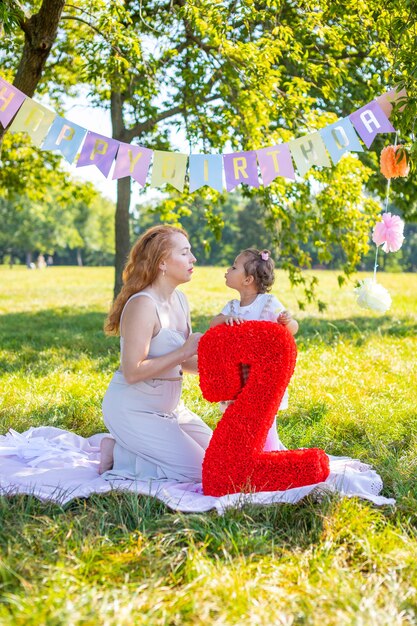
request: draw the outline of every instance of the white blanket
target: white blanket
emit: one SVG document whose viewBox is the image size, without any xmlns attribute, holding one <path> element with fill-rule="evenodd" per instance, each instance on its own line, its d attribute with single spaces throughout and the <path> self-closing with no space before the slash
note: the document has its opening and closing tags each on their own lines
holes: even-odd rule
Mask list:
<svg viewBox="0 0 417 626">
<path fill-rule="evenodd" d="M 276 503 L 296 503 L 310 493 L 335 492 L 348 497 L 355 496 L 369 500 L 378 505 L 394 504 L 396 500 L 378 495 L 382 488 L 382 480 L 370 466 L 346 457 L 329 457 L 331 473 L 325 482 L 280 492 L 267 492 L 244 494 L 238 493 L 217 498 L 203 494 L 201 483 L 180 483 L 173 481 L 134 481 L 126 479 L 107 481 L 98 474 L 100 440 L 106 434 L 98 434 L 87 438 L 53 427 L 30 428 L 21 434 L 11 430 L 4 436 L 0 436 L 0 495 L 31 494 L 41 499 L 64 504 L 75 498 L 86 497 L 94 493 L 106 493 L 113 489 L 130 491 L 140 494 L 156 497 L 172 509 L 185 512 L 202 512 L 214 509 L 221 514 L 229 507 L 242 506 L 246 503 L 265 505 Z"/>
</svg>

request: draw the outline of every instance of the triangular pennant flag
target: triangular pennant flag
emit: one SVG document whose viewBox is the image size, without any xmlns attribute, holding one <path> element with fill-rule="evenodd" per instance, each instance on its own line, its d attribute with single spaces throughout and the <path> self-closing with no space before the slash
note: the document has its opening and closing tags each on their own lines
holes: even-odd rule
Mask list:
<svg viewBox="0 0 417 626">
<path fill-rule="evenodd" d="M 8 130 L 13 133 L 18 132 L 26 132 L 30 137 L 32 141 L 36 146 L 40 147 L 56 115 L 56 114 L 45 107 L 32 100 L 28 96 L 18 111 L 11 125 Z"/>
<path fill-rule="evenodd" d="M 2 78 L 0 78 L 0 122 L 4 128 L 6 128 L 25 100 L 27 96 Z"/>
<path fill-rule="evenodd" d="M 187 159 L 187 154 L 176 153 L 165 151 L 154 151 L 154 157 L 151 181 L 151 187 L 160 187 L 166 183 L 170 184 L 181 192 L 183 191 L 186 171 Z"/>
<path fill-rule="evenodd" d="M 82 147 L 81 153 L 76 165 L 77 168 L 85 166 L 94 165 L 101 171 L 106 178 L 110 171 L 114 159 L 118 150 L 120 142 L 111 138 L 89 131 L 88 131 L 85 141 Z"/>
<path fill-rule="evenodd" d="M 151 149 L 124 143 L 120 143 L 117 154 L 115 166 L 113 174 L 113 180 L 125 177 L 130 176 L 135 180 L 143 187 L 145 186 L 148 172 L 153 152 Z"/>
<path fill-rule="evenodd" d="M 223 192 L 223 162 L 222 155 L 190 154 L 189 169 L 189 188 L 190 192 L 193 192 L 205 185 L 206 185 L 220 192 Z"/>
</svg>

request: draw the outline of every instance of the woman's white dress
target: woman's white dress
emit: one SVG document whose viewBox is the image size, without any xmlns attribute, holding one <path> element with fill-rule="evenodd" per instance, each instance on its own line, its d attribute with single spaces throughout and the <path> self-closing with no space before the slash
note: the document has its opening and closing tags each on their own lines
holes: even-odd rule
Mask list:
<svg viewBox="0 0 417 626">
<path fill-rule="evenodd" d="M 182 371 L 179 365 L 160 373 L 159 377 L 128 385 L 120 369 L 115 373 L 106 392 L 102 406 L 105 425 L 116 441 L 114 452 L 114 468 L 104 474 L 104 478 L 109 479 L 120 477 L 140 479 L 173 479 L 179 481 L 201 481 L 204 454 L 210 440 L 212 431 L 199 417 L 186 408 L 180 400 L 182 385 Z M 131 297 L 128 301 L 138 297 L 147 297 L 153 300 L 161 326 L 160 331 L 151 340 L 148 358 L 152 359 L 169 353 L 182 346 L 186 339 L 182 332 L 163 326 L 164 316 L 160 314 L 157 301 L 148 292 L 140 292 Z M 184 315 L 188 321 L 186 303 L 183 294 L 176 291 Z M 121 338 L 121 352 L 123 349 L 123 338 Z"/>
</svg>

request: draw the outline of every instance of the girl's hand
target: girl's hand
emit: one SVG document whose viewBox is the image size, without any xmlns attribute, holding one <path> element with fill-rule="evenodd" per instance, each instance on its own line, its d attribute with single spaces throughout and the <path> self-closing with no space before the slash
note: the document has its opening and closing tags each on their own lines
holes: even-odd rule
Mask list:
<svg viewBox="0 0 417 626">
<path fill-rule="evenodd" d="M 233 324 L 239 324 L 244 323 L 245 320 L 239 317 L 235 316 L 228 316 L 224 322 L 225 324 L 233 326 Z"/>
<path fill-rule="evenodd" d="M 290 312 L 285 310 L 280 313 L 277 318 L 277 323 L 284 325 L 288 325 L 292 320 L 293 319 L 290 313 Z"/>
</svg>

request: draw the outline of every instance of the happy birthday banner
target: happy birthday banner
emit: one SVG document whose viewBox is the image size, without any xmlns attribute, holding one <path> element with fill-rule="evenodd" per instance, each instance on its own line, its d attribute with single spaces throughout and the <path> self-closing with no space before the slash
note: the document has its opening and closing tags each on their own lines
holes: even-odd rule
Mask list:
<svg viewBox="0 0 417 626">
<path fill-rule="evenodd" d="M 183 192 L 188 162 L 189 190 L 193 192 L 206 185 L 221 192 L 224 188 L 223 175 L 227 192 L 242 183 L 257 188 L 261 184 L 258 175 L 259 165 L 263 185 L 268 186 L 277 176 L 295 180 L 294 162 L 300 177 L 304 176 L 312 166 L 331 167 L 332 163 L 337 164 L 345 152 L 363 152 L 359 136 L 368 149 L 378 133 L 396 132 L 389 120 L 393 102 L 406 93 L 392 90 L 374 100 L 348 116 L 319 130 L 285 143 L 251 151 L 244 151 L 221 155 L 195 154 L 188 155 L 175 152 L 154 150 L 144 147 L 127 144 L 85 129 L 58 115 L 28 97 L 12 85 L 0 77 L 0 124 L 11 132 L 26 132 L 35 145 L 44 150 L 59 151 L 69 163 L 75 163 L 77 168 L 93 165 L 107 178 L 113 165 L 113 180 L 130 176 L 144 188 L 152 160 L 151 187 L 159 187 L 167 183 Z"/>
</svg>

